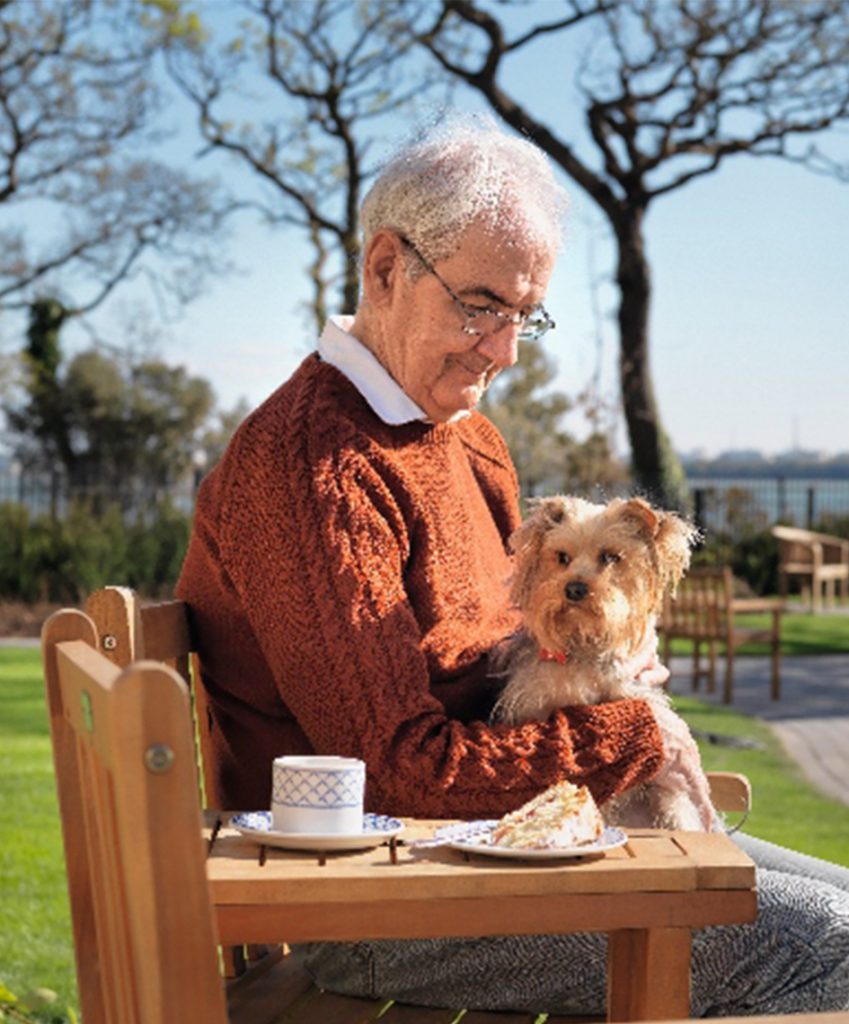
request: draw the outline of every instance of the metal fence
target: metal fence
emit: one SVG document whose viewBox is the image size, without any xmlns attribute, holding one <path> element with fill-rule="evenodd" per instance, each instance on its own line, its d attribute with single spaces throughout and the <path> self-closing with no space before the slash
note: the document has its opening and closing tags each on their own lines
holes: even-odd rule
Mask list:
<svg viewBox="0 0 849 1024">
<path fill-rule="evenodd" d="M 826 527 L 830 521 L 849 518 L 849 468 L 845 476 L 823 477 L 778 475 L 772 476 L 727 476 L 687 475 L 693 497 L 695 519 L 704 529 L 733 531 L 742 527 L 767 528 L 778 521 L 808 528 Z M 15 502 L 26 506 L 32 516 L 54 513 L 61 517 L 67 513 L 69 495 L 63 481 L 44 475 L 15 472 L 0 465 L 0 503 Z M 98 485 L 76 490 L 74 496 L 85 499 L 102 507 L 114 503 L 130 512 L 147 510 L 166 497 L 178 508 L 188 513 L 192 510 L 199 476 L 165 488 L 147 488 L 136 493 L 120 492 Z"/>
<path fill-rule="evenodd" d="M 102 509 L 113 505 L 119 507 L 129 516 L 148 512 L 166 499 L 177 508 L 188 514 L 193 510 L 196 488 L 199 480 L 187 479 L 166 487 L 118 488 L 97 484 L 69 489 L 64 479 L 46 474 L 21 473 L 0 469 L 0 504 L 11 502 L 23 505 L 33 517 L 52 515 L 63 519 L 73 500 L 83 501 L 92 507 Z"/>
<path fill-rule="evenodd" d="M 734 530 L 744 527 L 767 528 L 778 521 L 806 528 L 827 527 L 830 522 L 849 518 L 849 470 L 845 477 L 773 476 L 687 477 L 693 495 L 695 518 L 702 527 L 713 530 Z"/>
</svg>

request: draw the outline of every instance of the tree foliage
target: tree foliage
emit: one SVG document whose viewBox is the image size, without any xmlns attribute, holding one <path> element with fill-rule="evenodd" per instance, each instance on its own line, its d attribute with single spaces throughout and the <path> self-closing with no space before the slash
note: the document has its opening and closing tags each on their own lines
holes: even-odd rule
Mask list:
<svg viewBox="0 0 849 1024">
<path fill-rule="evenodd" d="M 584 441 L 579 442 L 565 429 L 564 418 L 574 405 L 565 394 L 552 388 L 557 369 L 538 341 L 522 343 L 517 364 L 497 379 L 481 403 L 481 409 L 498 427 L 505 439 L 516 467 L 522 496 L 528 497 L 545 493 L 576 493 L 592 498 L 622 488 L 628 475 L 614 456 L 608 435 L 596 423 Z"/>
<path fill-rule="evenodd" d="M 172 367 L 157 359 L 127 359 L 96 349 L 82 351 L 65 361 L 59 345 L 59 331 L 64 318 L 63 306 L 55 300 L 41 300 L 33 305 L 25 359 L 24 393 L 18 403 L 9 403 L 5 409 L 16 456 L 24 472 L 46 474 L 52 480 L 54 513 L 60 494 L 89 498 L 96 511 L 115 501 L 129 507 L 164 494 L 190 472 L 213 407 L 213 393 L 207 381 L 189 375 L 183 367 Z"/>
<path fill-rule="evenodd" d="M 103 302 L 119 284 L 142 272 L 154 279 L 160 295 L 185 300 L 197 292 L 206 273 L 223 265 L 210 243 L 220 229 L 227 206 L 214 182 L 196 179 L 177 167 L 151 155 L 164 142 L 162 99 L 154 73 L 155 51 L 141 34 L 127 31 L 128 4 L 82 0 L 13 0 L 0 4 L 0 309 L 25 309 L 41 294 L 61 294 L 68 316 L 88 312 Z"/>
<path fill-rule="evenodd" d="M 718 169 L 732 155 L 783 157 L 818 171 L 849 177 L 849 165 L 839 163 L 820 148 L 823 131 L 849 121 L 849 7 L 844 0 L 570 0 L 522 5 L 520 18 L 514 17 L 517 5 L 481 0 L 441 0 L 430 24 L 419 28 L 421 42 L 445 71 L 473 88 L 508 125 L 532 138 L 591 197 L 606 218 L 617 247 L 615 276 L 619 291 L 620 372 L 623 403 L 635 468 L 640 484 L 671 504 L 684 504 L 683 475 L 663 428 L 652 385 L 649 361 L 651 274 L 645 244 L 645 217 L 652 201 Z M 573 136 L 567 126 L 536 112 L 534 96 L 521 96 L 509 85 L 510 66 L 519 54 L 526 56 L 554 38 L 563 41 L 564 73 L 575 75 L 584 131 Z M 570 84 L 564 77 L 564 105 Z"/>
</svg>

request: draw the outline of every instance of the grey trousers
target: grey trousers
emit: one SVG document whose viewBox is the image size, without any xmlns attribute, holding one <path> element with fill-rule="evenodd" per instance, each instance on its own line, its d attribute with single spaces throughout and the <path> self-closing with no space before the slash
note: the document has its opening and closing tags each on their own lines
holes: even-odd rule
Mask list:
<svg viewBox="0 0 849 1024">
<path fill-rule="evenodd" d="M 849 1010 L 849 870 L 740 834 L 733 837 L 757 865 L 758 917 L 752 924 L 706 928 L 693 933 L 691 1015 L 695 1017 Z M 308 944 L 301 948 L 305 966 L 320 988 L 344 994 L 390 999 L 426 1006 L 600 1015 L 604 1013 L 606 984 L 606 935 L 593 933 L 582 934 Z"/>
</svg>

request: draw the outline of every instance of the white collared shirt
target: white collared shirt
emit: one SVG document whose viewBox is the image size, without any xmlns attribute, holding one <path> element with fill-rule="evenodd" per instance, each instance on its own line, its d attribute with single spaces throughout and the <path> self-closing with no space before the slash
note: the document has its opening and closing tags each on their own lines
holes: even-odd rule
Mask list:
<svg viewBox="0 0 849 1024">
<path fill-rule="evenodd" d="M 318 352 L 323 360 L 333 366 L 347 377 L 365 399 L 376 414 L 387 424 L 398 425 L 416 421 L 430 422 L 428 416 L 405 392 L 366 346 L 349 332 L 355 318 L 350 314 L 330 318 L 325 325 L 318 342 Z M 451 417 L 451 422 L 469 415 L 465 409 Z"/>
</svg>

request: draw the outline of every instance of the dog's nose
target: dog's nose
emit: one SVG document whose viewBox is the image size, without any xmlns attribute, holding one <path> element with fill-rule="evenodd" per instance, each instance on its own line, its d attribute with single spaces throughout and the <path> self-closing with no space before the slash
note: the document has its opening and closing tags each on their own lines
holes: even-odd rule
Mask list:
<svg viewBox="0 0 849 1024">
<path fill-rule="evenodd" d="M 565 588 L 566 597 L 569 601 L 580 602 L 586 597 L 589 592 L 589 588 L 587 584 L 582 582 L 573 581 L 568 583 Z"/>
</svg>

